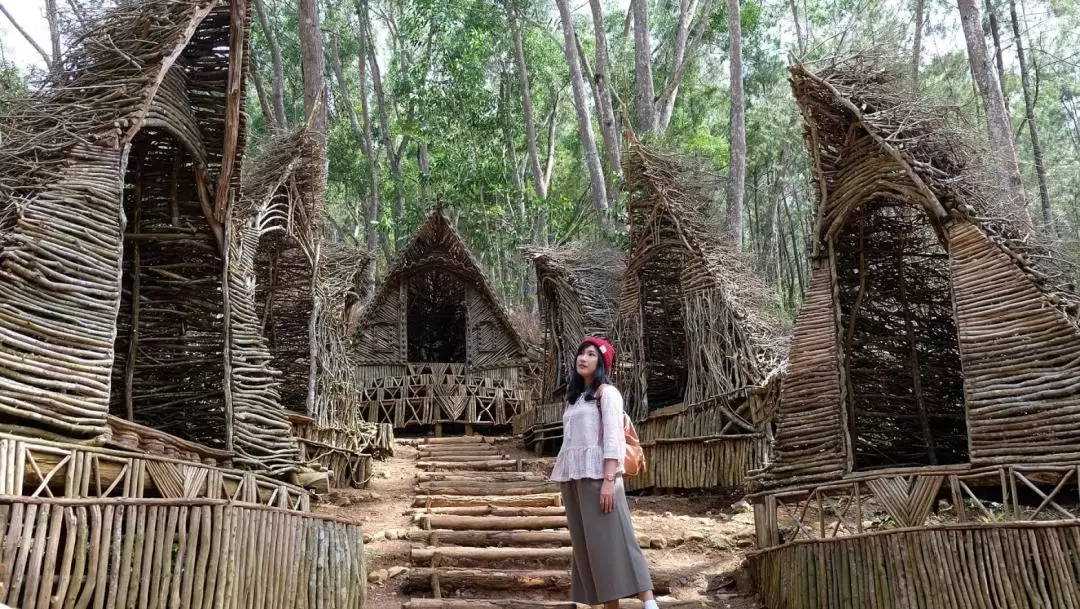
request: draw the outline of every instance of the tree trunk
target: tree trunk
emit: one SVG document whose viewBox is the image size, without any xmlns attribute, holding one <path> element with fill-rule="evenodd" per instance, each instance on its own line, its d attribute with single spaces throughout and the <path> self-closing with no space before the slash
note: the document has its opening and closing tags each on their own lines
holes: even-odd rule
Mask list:
<svg viewBox="0 0 1080 609">
<path fill-rule="evenodd" d="M 996 11 L 992 0 L 986 0 L 988 16 L 989 27 L 994 44 L 995 50 L 994 54 L 998 80 L 1007 114 L 1009 113 L 1009 105 L 1008 101 L 1005 77 L 1006 75 L 1003 60 L 1003 51 L 1000 36 L 1000 29 Z"/>
<path fill-rule="evenodd" d="M 1011 217 L 1021 224 L 1022 230 L 1030 230 L 1030 222 L 1009 119 L 997 78 L 994 73 L 982 30 L 977 0 L 957 0 L 973 73 L 986 108 L 987 125 L 993 161 L 1000 184 L 1001 195 L 1005 202 L 1000 212 Z"/>
<path fill-rule="evenodd" d="M 249 71 L 251 77 L 254 85 L 262 114 L 271 131 L 276 130 L 276 121 L 269 96 L 267 92 L 259 70 L 256 65 L 252 65 Z"/>
<path fill-rule="evenodd" d="M 590 7 L 593 21 L 596 50 L 595 73 L 595 86 L 597 90 L 599 121 L 610 173 L 621 179 L 621 153 L 618 126 L 613 109 L 612 99 L 608 74 L 608 47 L 601 4 L 599 0 L 590 0 Z M 612 192 L 608 195 L 614 196 Z"/>
<path fill-rule="evenodd" d="M 284 99 L 285 95 L 285 79 L 281 48 L 275 30 L 267 17 L 262 0 L 254 0 L 257 17 L 267 39 L 271 57 L 271 64 L 274 77 L 273 88 L 274 128 L 285 131 L 288 127 L 285 111 Z"/>
<path fill-rule="evenodd" d="M 728 183 L 728 209 L 731 227 L 734 232 L 736 246 L 742 250 L 742 210 L 745 191 L 746 165 L 745 104 L 744 97 L 742 69 L 740 6 L 739 0 L 728 0 L 729 29 L 731 46 L 730 55 L 731 119 L 730 167 Z"/>
<path fill-rule="evenodd" d="M 7 10 L 1 2 L 0 5 L 0 11 L 8 20 L 12 25 L 23 37 L 39 54 L 43 58 L 45 65 L 51 69 L 53 63 L 53 59 L 49 55 L 34 39 L 28 32 L 26 32 Z"/>
<path fill-rule="evenodd" d="M 394 213 L 395 227 L 400 226 L 400 222 L 403 218 L 405 206 L 404 183 L 401 167 L 401 154 L 393 145 L 389 127 L 389 111 L 382 84 L 381 73 L 374 48 L 374 40 L 367 0 L 357 0 L 357 9 L 367 46 L 367 55 L 379 119 L 380 133 L 380 138 L 386 151 L 395 190 L 395 202 Z M 395 234 L 395 251 L 398 243 L 400 235 Z M 407 143 L 407 137 L 401 143 L 403 151 Z"/>
<path fill-rule="evenodd" d="M 591 120 L 585 94 L 585 86 L 578 60 L 572 19 L 567 0 L 555 0 L 560 13 L 564 35 L 564 52 L 570 72 L 572 88 L 583 146 L 586 166 L 590 175 L 592 199 L 601 224 L 605 223 L 608 207 L 608 202 L 603 172 L 592 129 Z"/>
<path fill-rule="evenodd" d="M 45 0 L 45 8 L 46 18 L 49 26 L 53 64 L 54 67 L 58 67 L 61 60 L 61 44 L 58 13 L 56 0 Z"/>
<path fill-rule="evenodd" d="M 1052 237 L 1056 234 L 1052 209 L 1048 189 L 1046 172 L 1042 149 L 1036 126 L 1035 111 L 1035 100 L 1030 81 L 1020 25 L 1016 9 L 1016 0 L 1010 0 L 1009 4 L 1011 21 L 1014 34 L 1021 77 L 1022 88 L 1025 105 L 1026 120 L 1028 125 L 1037 176 L 1044 227 L 1046 234 Z"/>
<path fill-rule="evenodd" d="M 913 50 L 912 67 L 913 87 L 915 91 L 918 91 L 919 77 L 921 57 L 921 51 L 923 32 L 925 17 L 925 0 L 916 0 L 915 19 L 915 26 Z"/>
<path fill-rule="evenodd" d="M 344 106 L 352 127 L 358 139 L 362 139 L 363 131 L 351 100 L 349 88 L 343 72 L 341 63 L 338 37 L 336 33 L 330 33 L 331 45 L 331 67 L 341 95 L 341 104 Z"/>
<path fill-rule="evenodd" d="M 360 37 L 360 55 L 358 59 L 360 87 L 362 130 L 362 145 L 365 156 L 368 181 L 368 194 L 364 217 L 365 225 L 365 245 L 369 254 L 374 260 L 378 250 L 380 241 L 377 225 L 381 211 L 381 199 L 379 179 L 378 160 L 375 150 L 370 109 L 367 90 L 367 55 L 369 51 L 366 34 L 361 27 Z M 371 263 L 368 267 L 364 280 L 368 295 L 374 293 L 375 275 L 375 264 Z"/>
<path fill-rule="evenodd" d="M 806 51 L 806 39 L 801 25 L 797 3 L 797 0 L 789 0 L 789 6 L 791 11 L 796 33 L 796 37 L 797 47 L 800 57 L 805 55 Z M 921 3 L 924 0 L 917 0 Z"/>
<path fill-rule="evenodd" d="M 680 8 L 676 28 L 672 65 L 673 71 L 686 60 L 686 48 L 690 30 L 690 26 L 698 0 L 679 0 Z M 677 84 L 673 93 L 662 98 L 660 102 L 658 124 L 660 132 L 665 132 L 674 109 L 678 86 Z"/>
<path fill-rule="evenodd" d="M 324 98 L 325 81 L 324 74 L 325 70 L 324 47 L 321 36 L 318 0 L 298 0 L 298 13 L 301 59 L 303 74 L 303 93 L 305 120 L 314 117 L 312 125 L 321 136 L 325 137 L 327 130 L 326 100 Z"/>
<path fill-rule="evenodd" d="M 519 20 L 513 9 L 508 7 L 507 16 L 513 40 L 516 68 L 519 84 L 521 91 L 526 133 L 526 143 L 533 180 L 533 187 L 538 198 L 543 201 L 547 200 L 549 183 L 545 178 L 545 174 L 541 169 L 537 147 L 537 138 L 533 105 L 527 65 L 525 58 L 522 33 Z"/>
<path fill-rule="evenodd" d="M 658 123 L 652 68 L 652 49 L 648 10 L 648 0 L 631 0 L 631 9 L 633 13 L 634 25 L 635 73 L 635 128 L 639 136 L 656 131 Z"/>
</svg>

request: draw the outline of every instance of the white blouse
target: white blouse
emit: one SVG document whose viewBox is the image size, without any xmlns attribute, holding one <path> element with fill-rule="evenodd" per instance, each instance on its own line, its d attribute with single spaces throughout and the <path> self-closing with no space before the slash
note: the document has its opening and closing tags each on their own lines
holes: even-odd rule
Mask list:
<svg viewBox="0 0 1080 609">
<path fill-rule="evenodd" d="M 550 477 L 551 481 L 562 482 L 585 478 L 604 479 L 604 459 L 618 459 L 617 475 L 624 472 L 625 447 L 624 426 L 624 403 L 620 392 L 614 386 L 606 385 L 603 390 L 599 408 L 595 401 L 586 402 L 583 393 L 576 402 L 565 409 L 563 420 L 563 442 Z M 603 427 L 601 434 L 601 420 Z"/>
</svg>

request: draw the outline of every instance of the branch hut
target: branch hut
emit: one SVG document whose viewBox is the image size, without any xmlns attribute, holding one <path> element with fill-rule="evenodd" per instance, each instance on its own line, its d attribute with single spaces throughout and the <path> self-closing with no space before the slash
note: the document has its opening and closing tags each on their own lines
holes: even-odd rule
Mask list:
<svg viewBox="0 0 1080 609">
<path fill-rule="evenodd" d="M 391 423 L 395 429 L 435 426 L 438 433 L 444 424 L 465 425 L 467 431 L 474 426 L 507 426 L 514 415 L 533 401 L 525 346 L 496 299 L 482 271 L 440 207 L 430 213 L 413 239 L 398 255 L 360 319 L 354 345 L 361 385 L 361 406 L 369 422 Z"/>
<path fill-rule="evenodd" d="M 244 250 L 245 234 L 234 216 L 241 210 L 240 163 L 245 143 L 243 103 L 249 11 L 245 0 L 149 0 L 119 5 L 77 37 L 44 88 L 14 106 L 0 126 L 0 466 L 0 603 L 24 608 L 137 606 L 216 607 L 232 602 L 247 606 L 313 606 L 358 609 L 365 604 L 363 546 L 361 528 L 312 516 L 308 491 L 279 479 L 297 468 L 297 447 L 272 385 L 258 327 L 243 319 L 254 272 Z"/>
<path fill-rule="evenodd" d="M 574 351 L 585 336 L 606 334 L 613 322 L 619 286 L 625 264 L 622 253 L 598 242 L 572 244 L 559 248 L 537 248 L 528 250 L 527 255 L 533 262 L 537 279 L 539 308 L 544 332 L 544 353 L 541 396 L 537 407 L 522 411 L 514 420 L 515 432 L 523 434 L 526 445 L 533 445 L 538 453 L 547 448 L 557 448 L 562 436 L 562 419 Z"/>
<path fill-rule="evenodd" d="M 635 420 L 651 468 L 645 475 L 628 480 L 632 487 L 692 488 L 740 485 L 746 472 L 763 464 L 780 364 L 779 322 L 766 312 L 767 293 L 710 219 L 709 208 L 718 189 L 715 179 L 683 159 L 664 155 L 635 144 L 624 157 L 629 213 L 630 241 L 626 267 L 618 297 L 618 312 L 612 333 L 617 352 L 616 378 L 624 394 L 628 411 Z"/>
<path fill-rule="evenodd" d="M 861 55 L 814 72 L 800 64 L 791 69 L 793 91 L 802 112 L 818 198 L 811 282 L 795 330 L 778 410 L 772 463 L 753 476 L 761 490 L 754 497 L 759 550 L 750 565 L 767 605 L 794 609 L 842 606 L 955 608 L 1068 606 L 1077 602 L 1080 528 L 1075 499 L 1080 463 L 1080 365 L 1075 296 L 1057 286 L 1065 281 L 1049 253 L 993 208 L 967 135 L 944 118 L 949 110 L 922 106 L 906 87 L 906 79 L 879 59 Z"/>
</svg>

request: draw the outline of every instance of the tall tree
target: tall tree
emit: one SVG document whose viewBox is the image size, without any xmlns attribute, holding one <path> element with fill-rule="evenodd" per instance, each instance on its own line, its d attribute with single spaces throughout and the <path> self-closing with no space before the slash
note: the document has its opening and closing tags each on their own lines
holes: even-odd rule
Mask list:
<svg viewBox="0 0 1080 609">
<path fill-rule="evenodd" d="M 728 183 L 728 210 L 737 245 L 741 250 L 743 241 L 742 211 L 745 192 L 746 160 L 745 107 L 742 67 L 742 38 L 740 17 L 741 13 L 739 0 L 727 0 L 730 42 L 730 59 L 731 114 L 730 169 Z"/>
<path fill-rule="evenodd" d="M 513 41 L 516 70 L 521 93 L 526 135 L 526 146 L 533 180 L 533 187 L 537 197 L 541 200 L 546 201 L 548 197 L 549 178 L 550 174 L 542 170 L 537 147 L 537 138 L 532 93 L 525 53 L 520 21 L 512 2 L 508 2 L 507 15 Z"/>
<path fill-rule="evenodd" d="M 358 61 L 362 127 L 362 145 L 367 173 L 367 202 L 364 215 L 365 229 L 365 245 L 373 260 L 380 246 L 380 236 L 378 230 L 378 222 L 381 211 L 381 196 L 379 178 L 378 158 L 375 149 L 370 107 L 367 89 L 368 76 L 366 55 L 370 52 L 365 33 L 361 27 L 360 32 L 360 54 Z M 373 293 L 375 278 L 375 265 L 370 263 L 365 281 L 369 294 Z M 390 252 L 386 243 L 382 241 L 385 255 L 389 260 Z"/>
<path fill-rule="evenodd" d="M 658 123 L 655 101 L 655 92 L 653 78 L 651 33 L 649 23 L 648 0 L 630 0 L 634 24 L 635 108 L 635 130 L 640 135 L 650 133 L 656 130 Z"/>
<path fill-rule="evenodd" d="M 593 133 L 590 115 L 585 95 L 585 86 L 580 68 L 572 17 L 566 0 L 556 0 L 561 19 L 564 36 L 564 52 L 570 73 L 572 90 L 577 112 L 579 130 L 584 150 L 584 161 L 590 177 L 591 193 L 595 208 L 601 223 L 605 221 L 608 208 L 608 201 L 603 172 Z"/>
<path fill-rule="evenodd" d="M 1009 109 L 1005 77 L 1006 75 L 1003 56 L 1003 46 L 1001 41 L 999 21 L 996 8 L 993 0 L 986 0 L 986 8 L 988 16 L 988 25 L 994 45 L 994 54 L 998 80 L 1001 90 L 1004 104 L 1007 113 Z"/>
<path fill-rule="evenodd" d="M 254 0 L 257 18 L 266 38 L 270 53 L 273 76 L 273 111 L 272 120 L 268 120 L 276 129 L 283 130 L 288 128 L 284 102 L 285 96 L 285 84 L 284 65 L 281 48 L 275 28 L 269 20 L 262 0 Z"/>
<path fill-rule="evenodd" d="M 1039 190 L 1044 229 L 1048 235 L 1053 236 L 1055 232 L 1054 221 L 1049 192 L 1042 148 L 1036 124 L 1035 109 L 1035 101 L 1033 93 L 1019 19 L 1017 13 L 1015 0 L 1009 0 L 1010 15 L 1021 76 L 1022 89 L 1025 105 L 1025 115 L 1032 146 L 1032 152 L 1034 159 Z"/>
<path fill-rule="evenodd" d="M 23 29 L 1 2 L 0 5 L 0 11 L 23 37 L 39 54 L 43 59 L 46 65 L 51 67 L 53 61 L 49 54 L 41 47 L 27 31 Z"/>
<path fill-rule="evenodd" d="M 59 15 L 56 0 L 45 0 L 45 11 L 50 33 L 50 38 L 52 50 L 51 54 L 54 62 L 59 62 L 61 55 L 61 44 Z"/>
<path fill-rule="evenodd" d="M 303 97 L 305 118 L 313 118 L 313 127 L 324 139 L 327 133 L 327 109 L 324 97 L 325 85 L 325 70 L 324 47 L 321 34 L 318 0 L 298 0 L 299 39 L 303 77 Z"/>
<path fill-rule="evenodd" d="M 916 0 L 914 38 L 912 64 L 912 77 L 915 90 L 918 91 L 920 70 L 922 43 L 925 15 L 925 0 Z"/>
<path fill-rule="evenodd" d="M 1002 196 L 1006 199 L 1002 212 L 1010 215 L 1030 229 L 1030 221 L 1008 113 L 1005 106 L 999 82 L 992 66 L 982 29 L 978 0 L 957 0 L 971 68 L 986 110 L 987 128 L 994 162 Z"/>
<path fill-rule="evenodd" d="M 619 133 L 612 102 L 609 73 L 608 45 L 600 0 L 589 0 L 593 23 L 596 53 L 594 81 L 598 102 L 599 121 L 610 172 L 616 176 L 621 176 L 621 155 Z M 614 192 L 608 194 L 614 197 Z"/>
</svg>

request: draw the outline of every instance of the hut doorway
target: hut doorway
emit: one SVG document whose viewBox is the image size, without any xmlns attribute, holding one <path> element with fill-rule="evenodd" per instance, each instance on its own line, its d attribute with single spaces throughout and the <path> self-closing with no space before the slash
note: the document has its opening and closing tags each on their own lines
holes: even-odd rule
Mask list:
<svg viewBox="0 0 1080 609">
<path fill-rule="evenodd" d="M 224 388 L 224 321 L 221 283 L 223 263 L 215 237 L 204 215 L 196 187 L 196 164 L 187 148 L 168 131 L 146 127 L 133 139 L 125 179 L 123 207 L 127 223 L 124 236 L 122 295 L 118 313 L 110 409 L 112 414 L 214 448 L 227 448 Z"/>
<path fill-rule="evenodd" d="M 643 264 L 638 274 L 640 294 L 645 378 L 648 410 L 654 411 L 683 401 L 688 381 L 688 376 L 683 298 L 680 281 L 683 264 L 683 252 L 675 248 L 663 248 Z"/>
<path fill-rule="evenodd" d="M 854 470 L 966 463 L 970 459 L 957 331 L 954 318 L 948 254 L 924 212 L 907 202 L 877 198 L 850 214 L 834 248 L 840 310 L 840 339 L 846 371 L 847 413 Z"/>
<path fill-rule="evenodd" d="M 454 363 L 467 363 L 467 317 L 466 286 L 458 276 L 443 269 L 435 268 L 426 268 L 414 274 L 407 282 L 406 310 L 407 357 L 409 362 Z"/>
</svg>

